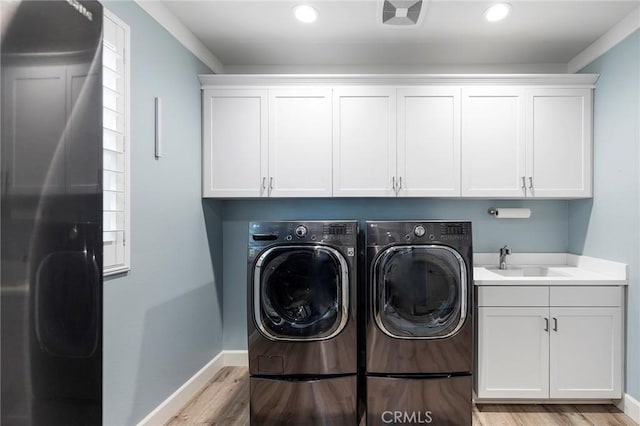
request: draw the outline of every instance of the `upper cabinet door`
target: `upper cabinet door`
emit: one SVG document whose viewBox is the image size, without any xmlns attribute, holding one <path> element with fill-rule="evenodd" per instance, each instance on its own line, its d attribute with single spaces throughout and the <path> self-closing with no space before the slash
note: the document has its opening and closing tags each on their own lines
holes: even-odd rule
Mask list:
<svg viewBox="0 0 640 426">
<path fill-rule="evenodd" d="M 267 90 L 226 90 L 208 89 L 203 91 L 203 197 L 259 197 L 268 195 L 268 155 Z"/>
<path fill-rule="evenodd" d="M 398 113 L 397 174 L 398 196 L 460 196 L 460 88 L 450 87 L 398 89 Z"/>
<path fill-rule="evenodd" d="M 525 97 L 523 89 L 506 87 L 462 88 L 462 195 L 476 197 L 524 197 L 526 193 L 524 183 L 526 175 L 525 168 Z"/>
<path fill-rule="evenodd" d="M 331 197 L 332 191 L 332 89 L 279 89 L 269 91 L 269 192 L 271 197 Z"/>
<path fill-rule="evenodd" d="M 396 90 L 392 88 L 383 88 L 339 88 L 334 91 L 333 185 L 333 196 L 396 196 Z"/>
<path fill-rule="evenodd" d="M 527 177 L 528 195 L 538 197 L 592 197 L 592 138 L 591 131 L 592 89 L 533 89 L 528 91 L 527 104 L 531 111 L 527 116 L 530 120 L 527 135 L 528 152 L 527 159 Z"/>
</svg>

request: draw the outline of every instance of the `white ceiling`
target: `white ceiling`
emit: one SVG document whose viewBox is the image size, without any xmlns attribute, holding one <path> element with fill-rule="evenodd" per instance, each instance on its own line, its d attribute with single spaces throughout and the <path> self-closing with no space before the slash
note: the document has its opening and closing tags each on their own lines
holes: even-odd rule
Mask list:
<svg viewBox="0 0 640 426">
<path fill-rule="evenodd" d="M 173 0 L 162 2 L 227 68 L 247 66 L 287 66 L 291 67 L 340 66 L 413 66 L 420 65 L 441 66 L 507 64 L 566 64 L 640 5 L 640 0 L 608 1 L 579 0 L 563 1 L 544 0 L 532 1 L 511 0 L 512 13 L 505 21 L 497 23 L 485 22 L 482 12 L 493 2 L 485 1 L 425 0 L 420 25 L 409 27 L 381 25 L 381 0 L 315 0 L 303 1 L 265 0 L 213 0 L 207 1 Z M 301 3 L 311 4 L 320 13 L 315 24 L 304 24 L 294 20 L 292 8 Z"/>
</svg>

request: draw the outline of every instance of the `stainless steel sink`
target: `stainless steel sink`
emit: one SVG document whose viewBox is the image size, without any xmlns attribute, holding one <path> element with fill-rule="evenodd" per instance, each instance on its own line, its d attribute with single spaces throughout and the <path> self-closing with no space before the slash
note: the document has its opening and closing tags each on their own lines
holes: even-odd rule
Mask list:
<svg viewBox="0 0 640 426">
<path fill-rule="evenodd" d="M 503 276 L 510 277 L 550 277 L 569 276 L 559 271 L 558 271 L 542 266 L 532 266 L 530 267 L 510 267 L 507 269 L 503 270 L 496 267 L 488 267 L 487 269 L 492 272 Z"/>
</svg>

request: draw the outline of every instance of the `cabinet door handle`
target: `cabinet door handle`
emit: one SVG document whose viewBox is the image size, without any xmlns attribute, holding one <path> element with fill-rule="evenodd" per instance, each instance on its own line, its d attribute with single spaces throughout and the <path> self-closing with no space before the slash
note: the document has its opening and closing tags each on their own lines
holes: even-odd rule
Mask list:
<svg viewBox="0 0 640 426">
<path fill-rule="evenodd" d="M 544 319 L 545 321 L 545 326 L 544 331 L 547 332 L 549 331 L 549 319 L 545 317 Z"/>
<path fill-rule="evenodd" d="M 553 329 L 553 331 L 558 331 L 558 323 L 557 318 L 553 317 L 554 324 Z"/>
<path fill-rule="evenodd" d="M 400 175 L 399 180 L 399 186 L 398 190 L 401 190 L 402 188 L 402 178 Z"/>
<path fill-rule="evenodd" d="M 521 177 L 522 181 L 522 185 L 521 188 L 526 194 L 526 185 L 525 176 L 523 176 Z"/>
<path fill-rule="evenodd" d="M 270 191 L 273 190 L 273 183 L 274 179 L 275 178 L 271 177 L 269 179 L 269 189 Z"/>
<path fill-rule="evenodd" d="M 263 193 L 266 188 L 266 177 L 262 177 L 262 191 Z"/>
<path fill-rule="evenodd" d="M 532 192 L 533 190 L 533 180 L 531 176 L 529 178 L 529 188 Z"/>
<path fill-rule="evenodd" d="M 392 176 L 392 188 L 397 195 L 396 181 L 395 183 L 395 176 Z"/>
</svg>

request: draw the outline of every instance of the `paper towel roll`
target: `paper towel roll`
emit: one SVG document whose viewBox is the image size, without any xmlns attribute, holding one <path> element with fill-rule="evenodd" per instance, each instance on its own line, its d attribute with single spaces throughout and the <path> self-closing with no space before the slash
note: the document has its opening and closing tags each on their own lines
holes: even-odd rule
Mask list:
<svg viewBox="0 0 640 426">
<path fill-rule="evenodd" d="M 495 215 L 497 218 L 504 219 L 527 218 L 531 218 L 531 210 L 527 208 L 494 208 L 490 210 L 490 213 Z"/>
</svg>

